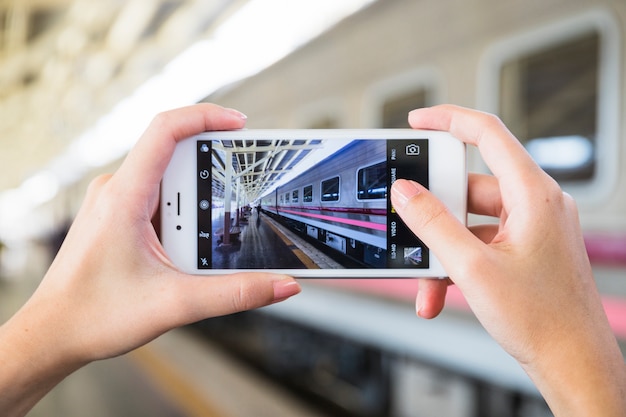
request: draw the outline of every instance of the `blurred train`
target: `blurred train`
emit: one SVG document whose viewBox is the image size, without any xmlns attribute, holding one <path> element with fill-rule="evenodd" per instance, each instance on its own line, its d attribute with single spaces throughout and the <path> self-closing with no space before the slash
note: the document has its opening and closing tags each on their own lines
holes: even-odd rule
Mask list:
<svg viewBox="0 0 626 417">
<path fill-rule="evenodd" d="M 411 109 L 442 103 L 453 103 L 498 114 L 541 166 L 577 200 L 587 248 L 612 327 L 621 341 L 626 340 L 626 144 L 626 3 L 622 0 L 474 0 L 381 0 L 375 2 L 264 71 L 213 94 L 204 100 L 246 112 L 249 128 L 378 128 L 407 127 L 407 114 Z M 411 320 L 416 288 L 414 280 L 329 280 L 307 284 L 303 295 L 295 302 L 200 325 L 202 331 L 222 341 L 263 369 L 354 416 L 382 416 L 435 415 L 457 417 L 484 416 L 551 416 L 537 392 L 497 350 L 491 351 L 458 292 L 449 290 L 447 321 L 423 326 Z M 261 205 L 266 211 L 287 216 L 298 229 L 347 253 L 353 245 L 347 226 L 332 230 L 303 221 L 310 180 L 283 186 Z M 376 259 L 376 243 L 365 241 L 363 253 L 354 257 L 367 264 Z M 471 171 L 488 171 L 477 152 L 471 149 L 468 162 Z M 343 175 L 342 168 L 327 168 L 320 181 Z M 461 323 L 443 335 L 438 333 L 447 323 Z M 375 224 L 374 210 L 360 219 Z M 470 216 L 470 223 L 486 220 Z M 367 209 L 378 210 L 374 202 Z"/>
<path fill-rule="evenodd" d="M 209 96 L 205 100 L 240 109 L 248 114 L 248 128 L 360 128 L 407 127 L 407 112 L 412 109 L 442 103 L 454 103 L 498 114 L 545 168 L 578 200 L 583 226 L 589 236 L 601 234 L 626 236 L 626 173 L 623 162 L 626 158 L 624 116 L 626 79 L 624 75 L 626 6 L 621 0 L 555 0 L 526 2 L 483 0 L 473 2 L 392 0 L 376 2 L 274 65 L 258 74 Z M 476 153 L 470 154 L 469 169 L 475 171 L 487 170 Z"/>
<path fill-rule="evenodd" d="M 281 219 L 293 229 L 319 242 L 360 263 L 374 267 L 384 267 L 386 263 L 386 224 L 387 202 L 386 148 L 384 141 L 355 140 L 339 151 L 318 163 L 306 172 L 261 198 L 262 211 Z"/>
</svg>

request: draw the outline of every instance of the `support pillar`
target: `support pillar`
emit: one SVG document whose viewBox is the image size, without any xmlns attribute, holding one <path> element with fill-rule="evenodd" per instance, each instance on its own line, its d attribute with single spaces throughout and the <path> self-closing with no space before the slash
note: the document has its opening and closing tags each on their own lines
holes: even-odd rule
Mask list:
<svg viewBox="0 0 626 417">
<path fill-rule="evenodd" d="M 226 152 L 225 182 L 224 201 L 224 224 L 223 231 L 224 229 L 223 240 L 223 245 L 230 245 L 231 214 L 232 190 L 233 171 L 232 162 L 232 152 Z"/>
</svg>

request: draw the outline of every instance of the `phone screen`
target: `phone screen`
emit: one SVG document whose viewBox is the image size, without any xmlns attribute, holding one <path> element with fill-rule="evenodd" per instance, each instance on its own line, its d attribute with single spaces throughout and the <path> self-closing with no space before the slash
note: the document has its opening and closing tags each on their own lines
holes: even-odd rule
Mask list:
<svg viewBox="0 0 626 417">
<path fill-rule="evenodd" d="M 197 141 L 197 268 L 203 269 L 402 268 L 429 268 L 429 250 L 405 225 L 392 208 L 389 196 L 391 184 L 398 178 L 415 180 L 425 187 L 429 187 L 429 139 L 333 139 L 251 140 L 214 139 Z"/>
</svg>

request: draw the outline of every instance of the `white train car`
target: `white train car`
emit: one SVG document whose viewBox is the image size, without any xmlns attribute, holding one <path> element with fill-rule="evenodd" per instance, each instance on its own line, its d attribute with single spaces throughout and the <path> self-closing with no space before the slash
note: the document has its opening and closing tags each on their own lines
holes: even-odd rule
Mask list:
<svg viewBox="0 0 626 417">
<path fill-rule="evenodd" d="M 377 2 L 263 72 L 210 96 L 206 100 L 241 109 L 249 116 L 249 128 L 404 127 L 409 109 L 441 103 L 454 103 L 498 114 L 541 163 L 578 201 L 583 225 L 589 236 L 608 235 L 612 240 L 626 236 L 626 150 L 623 144 L 626 137 L 626 125 L 624 121 L 626 4 L 620 0 L 534 0 L 525 2 L 484 0 L 470 2 L 389 0 Z M 478 156 L 472 155 L 470 170 L 486 170 Z"/>
<path fill-rule="evenodd" d="M 387 203 L 386 147 L 384 141 L 363 141 L 355 140 L 338 153 L 331 155 L 291 181 L 277 188 L 260 201 L 264 211 L 280 218 L 292 228 L 309 237 L 360 263 L 373 267 L 384 267 L 386 263 L 386 225 Z"/>
</svg>

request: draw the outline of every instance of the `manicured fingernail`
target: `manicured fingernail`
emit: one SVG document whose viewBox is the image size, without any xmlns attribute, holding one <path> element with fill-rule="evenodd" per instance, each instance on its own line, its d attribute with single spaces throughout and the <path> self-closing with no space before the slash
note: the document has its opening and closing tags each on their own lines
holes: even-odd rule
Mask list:
<svg viewBox="0 0 626 417">
<path fill-rule="evenodd" d="M 416 312 L 417 316 L 421 317 L 421 314 L 423 306 L 423 295 L 421 291 L 418 291 L 416 299 Z"/>
<path fill-rule="evenodd" d="M 226 112 L 227 111 L 233 115 L 243 120 L 247 120 L 247 115 L 235 109 L 230 108 L 226 108 Z"/>
<path fill-rule="evenodd" d="M 394 182 L 391 192 L 394 206 L 399 209 L 405 208 L 404 207 L 411 198 L 419 194 L 421 190 L 416 182 L 400 179 Z"/>
<path fill-rule="evenodd" d="M 274 301 L 278 301 L 286 299 L 301 292 L 301 288 L 300 286 L 296 281 L 291 278 L 287 278 L 273 283 L 274 297 Z"/>
</svg>

